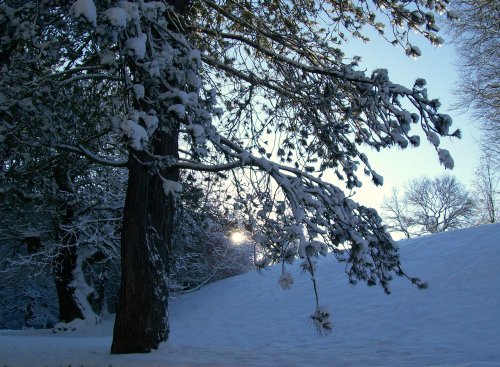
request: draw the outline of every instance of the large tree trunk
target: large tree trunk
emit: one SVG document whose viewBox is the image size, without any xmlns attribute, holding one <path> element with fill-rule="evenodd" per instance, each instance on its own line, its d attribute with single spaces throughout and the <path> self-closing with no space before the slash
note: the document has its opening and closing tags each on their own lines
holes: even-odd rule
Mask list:
<svg viewBox="0 0 500 367">
<path fill-rule="evenodd" d="M 165 179 L 171 181 L 179 181 L 179 170 L 172 167 L 158 170 L 148 153 L 132 150 L 129 159 L 129 177 L 123 217 L 123 225 L 121 237 L 121 282 L 119 299 L 113 334 L 111 354 L 134 353 L 144 353 L 158 348 L 159 344 L 167 339 L 169 331 L 168 318 L 168 302 L 169 290 L 168 283 L 173 225 L 175 214 L 175 198 L 170 194 L 165 196 L 162 179 L 159 174 Z M 178 159 L 178 141 L 179 121 L 165 109 L 160 112 L 160 125 L 167 129 L 158 128 L 152 137 L 153 155 Z M 158 86 L 157 81 L 151 80 L 149 74 L 137 69 L 135 63 L 131 62 L 129 66 L 135 76 L 145 87 L 148 100 L 155 101 L 158 97 L 155 90 Z M 187 10 L 188 0 L 166 0 L 174 7 L 176 12 L 180 13 Z M 137 107 L 145 112 L 148 108 L 146 102 L 142 100 Z M 165 75 L 174 86 L 177 82 L 173 76 Z"/>
<path fill-rule="evenodd" d="M 78 302 L 76 296 L 76 289 L 74 285 L 75 278 L 74 273 L 76 267 L 77 259 L 76 249 L 74 245 L 68 244 L 61 244 L 57 251 L 58 251 L 52 267 L 58 297 L 59 311 L 59 321 L 66 322 L 70 322 L 77 318 L 81 319 L 85 319 L 85 315 Z"/>
<path fill-rule="evenodd" d="M 85 313 L 77 299 L 75 283 L 75 272 L 77 264 L 77 258 L 76 239 L 72 236 L 65 235 L 62 230 L 61 226 L 70 224 L 74 219 L 74 208 L 65 199 L 60 205 L 58 209 L 58 222 L 56 225 L 57 236 L 60 242 L 58 246 L 56 256 L 52 263 L 52 269 L 58 297 L 59 309 L 59 321 L 66 322 L 70 322 L 77 318 L 81 319 L 85 319 Z M 70 195 L 73 191 L 65 170 L 59 166 L 54 166 L 52 170 L 59 191 Z"/>
<path fill-rule="evenodd" d="M 118 308 L 114 328 L 111 353 L 143 353 L 157 348 L 159 343 L 167 339 L 169 330 L 167 313 L 168 299 L 168 270 L 175 205 L 175 197 L 165 195 L 161 179 L 153 169 L 143 163 L 151 161 L 145 152 L 134 151 L 130 154 L 129 165 L 129 177 L 124 211 L 121 241 L 121 258 L 122 274 Z M 157 155 L 177 157 L 178 153 L 177 134 L 158 130 L 154 137 L 154 151 Z M 178 181 L 178 168 L 169 168 L 160 172 L 166 180 Z"/>
</svg>

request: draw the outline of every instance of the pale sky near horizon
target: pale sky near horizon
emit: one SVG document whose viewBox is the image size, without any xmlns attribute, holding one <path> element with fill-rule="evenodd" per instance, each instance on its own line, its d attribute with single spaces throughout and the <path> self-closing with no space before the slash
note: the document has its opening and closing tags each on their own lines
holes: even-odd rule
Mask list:
<svg viewBox="0 0 500 367">
<path fill-rule="evenodd" d="M 479 137 L 479 123 L 462 111 L 452 110 L 452 105 L 456 103 L 457 97 L 452 93 L 458 79 L 457 65 L 459 61 L 452 45 L 448 44 L 439 47 L 435 47 L 422 37 L 414 35 L 413 42 L 422 50 L 422 56 L 416 60 L 406 56 L 403 49 L 393 46 L 375 33 L 368 44 L 357 40 L 349 41 L 343 48 L 346 56 L 361 56 L 360 69 L 367 69 L 367 74 L 378 68 L 388 69 L 391 81 L 411 88 L 418 77 L 426 79 L 429 98 L 439 98 L 442 104 L 440 111 L 450 115 L 453 119 L 452 131 L 458 127 L 462 132 L 462 139 L 441 138 L 441 147 L 449 150 L 455 162 L 455 167 L 451 172 L 440 165 L 436 151 L 416 126 L 411 128 L 421 136 L 420 148 L 409 148 L 405 150 L 396 147 L 379 152 L 373 151 L 367 152 L 372 168 L 384 177 L 384 186 L 377 188 L 367 179 L 363 180 L 363 187 L 358 189 L 354 199 L 362 204 L 379 209 L 385 194 L 390 195 L 392 187 L 401 187 L 411 179 L 422 176 L 435 177 L 447 172 L 453 174 L 462 183 L 469 188 L 480 159 L 480 151 L 477 141 Z M 444 32 L 440 37 L 446 38 Z"/>
</svg>

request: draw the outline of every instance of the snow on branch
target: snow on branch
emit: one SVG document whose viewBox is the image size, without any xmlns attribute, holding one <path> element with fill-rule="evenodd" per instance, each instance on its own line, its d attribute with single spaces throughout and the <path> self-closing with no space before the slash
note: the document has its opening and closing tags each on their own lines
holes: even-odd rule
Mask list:
<svg viewBox="0 0 500 367">
<path fill-rule="evenodd" d="M 112 167 L 125 167 L 128 161 L 103 158 L 108 145 L 131 152 L 131 157 L 150 168 L 149 173 L 160 175 L 170 167 L 211 172 L 239 170 L 233 177 L 239 195 L 234 207 L 247 215 L 247 226 L 259 247 L 257 266 L 263 267 L 272 263 L 292 263 L 297 256 L 302 259 L 301 268 L 311 276 L 316 297 L 316 308 L 312 318 L 319 331 L 331 330 L 330 312 L 320 305 L 315 276 L 316 258 L 331 252 L 345 265 L 350 282 L 364 281 L 369 285 L 380 284 L 387 293 L 392 274 L 407 276 L 401 268 L 396 244 L 391 238 L 376 211 L 358 204 L 344 194 L 342 189 L 320 178 L 324 172 L 331 171 L 350 189 L 362 185 L 356 174 L 360 165 L 378 186 L 384 179 L 372 169 L 366 156 L 357 147 L 364 145 L 378 150 L 394 146 L 404 148 L 420 145 L 420 137 L 410 132 L 418 124 L 446 168 L 453 168 L 453 161 L 448 151 L 441 149 L 439 136 L 460 136 L 460 131 L 451 132 L 451 118 L 439 112 L 440 101 L 428 97 L 424 79 L 417 79 L 411 88 L 391 82 L 387 70 L 379 69 L 367 75 L 355 59 L 347 63 L 339 46 L 345 38 L 343 31 L 364 39 L 359 30 L 369 24 L 383 34 L 383 26 L 375 20 L 377 10 L 390 18 L 396 40 L 413 55 L 419 54 L 419 49 L 409 43 L 407 30 L 414 29 L 438 44 L 433 12 L 446 10 L 446 0 L 374 2 L 360 1 L 361 9 L 348 2 L 286 2 L 277 1 L 279 12 L 264 2 L 258 6 L 251 2 L 233 2 L 229 5 L 207 0 L 194 4 L 196 17 L 179 17 L 162 2 L 119 2 L 110 7 L 108 3 L 78 0 L 71 6 L 62 7 L 48 2 L 22 16 L 0 3 L 0 17 L 18 38 L 4 37 L 4 49 L 13 51 L 6 57 L 0 57 L 2 72 L 1 110 L 15 117 L 20 142 L 29 132 L 32 143 L 82 155 L 99 164 Z M 179 193 L 182 187 L 178 182 L 164 179 L 163 188 L 166 195 Z M 287 289 L 294 281 L 284 269 L 279 283 Z M 8 118 L 1 121 L 6 132 L 15 131 Z M 332 23 L 322 30 L 324 15 Z M 407 277 L 416 285 L 425 287 L 418 279 Z M 264 140 L 275 137 L 273 149 Z M 217 107 L 217 97 L 226 112 Z M 293 9 L 300 5 L 300 15 Z"/>
<path fill-rule="evenodd" d="M 389 283 L 393 274 L 405 276 L 420 287 L 426 287 L 419 279 L 408 277 L 401 267 L 396 244 L 391 238 L 376 211 L 358 204 L 344 195 L 341 189 L 307 172 L 273 162 L 268 159 L 254 155 L 237 144 L 217 134 L 212 142 L 217 149 L 236 161 L 225 165 L 214 165 L 213 170 L 224 168 L 239 168 L 256 170 L 272 178 L 275 184 L 283 194 L 284 200 L 280 201 L 264 199 L 261 203 L 257 198 L 268 197 L 265 191 L 256 191 L 253 195 L 247 194 L 246 199 L 237 200 L 237 208 L 244 208 L 249 220 L 247 229 L 254 233 L 254 239 L 261 246 L 263 255 L 257 265 L 266 266 L 275 262 L 292 262 L 295 255 L 303 259 L 302 268 L 311 275 L 316 297 L 316 311 L 311 317 L 321 333 L 329 331 L 332 327 L 328 311 L 319 304 L 315 275 L 316 263 L 314 259 L 331 251 L 336 255 L 339 260 L 346 263 L 346 271 L 350 282 L 364 281 L 369 285 L 380 284 L 386 292 L 390 293 Z M 284 272 L 280 280 L 280 285 L 286 289 L 294 282 L 289 273 Z M 188 170 L 190 165 L 184 165 Z"/>
<path fill-rule="evenodd" d="M 64 144 L 60 144 L 55 147 L 57 148 L 66 151 L 74 153 L 79 154 L 88 158 L 92 161 L 99 164 L 112 167 L 126 167 L 128 162 L 127 160 L 113 161 L 100 157 L 81 145 L 75 146 Z"/>
</svg>

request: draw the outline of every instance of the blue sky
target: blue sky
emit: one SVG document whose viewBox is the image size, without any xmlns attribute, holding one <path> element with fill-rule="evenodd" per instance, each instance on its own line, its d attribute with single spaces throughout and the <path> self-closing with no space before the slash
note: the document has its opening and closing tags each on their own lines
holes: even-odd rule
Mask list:
<svg viewBox="0 0 500 367">
<path fill-rule="evenodd" d="M 430 98 L 439 98 L 442 104 L 441 111 L 453 117 L 454 127 L 462 130 L 463 136 L 462 140 L 442 138 L 441 147 L 449 150 L 455 162 L 455 167 L 451 172 L 462 183 L 469 187 L 479 160 L 480 153 L 477 141 L 479 134 L 479 123 L 462 111 L 453 110 L 452 105 L 457 101 L 453 93 L 453 89 L 458 79 L 457 67 L 458 61 L 454 51 L 453 45 L 448 44 L 438 47 L 431 46 L 429 42 L 416 34 L 412 42 L 418 45 L 422 52 L 422 56 L 416 60 L 406 56 L 403 49 L 393 46 L 379 36 L 375 34 L 367 44 L 357 40 L 352 40 L 343 46 L 346 56 L 362 56 L 360 67 L 370 73 L 373 69 L 380 68 L 388 69 L 391 80 L 396 83 L 411 87 L 417 78 L 423 78 L 427 80 L 427 87 Z M 384 187 L 376 188 L 369 180 L 365 180 L 362 188 L 358 190 L 355 198 L 360 202 L 378 209 L 384 195 L 389 195 L 392 187 L 402 186 L 410 179 L 422 176 L 438 176 L 446 172 L 442 164 L 440 166 L 436 151 L 421 133 L 421 147 L 403 150 L 396 148 L 389 149 L 382 152 L 371 151 L 367 152 L 372 166 L 376 171 L 384 177 Z"/>
</svg>

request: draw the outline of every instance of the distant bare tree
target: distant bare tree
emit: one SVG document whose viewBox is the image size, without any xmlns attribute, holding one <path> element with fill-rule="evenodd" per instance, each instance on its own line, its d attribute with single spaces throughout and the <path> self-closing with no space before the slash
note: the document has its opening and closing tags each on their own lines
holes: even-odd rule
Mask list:
<svg viewBox="0 0 500 367">
<path fill-rule="evenodd" d="M 491 158 L 498 168 L 500 153 L 500 48 L 500 2 L 496 0 L 455 0 L 452 5 L 457 11 L 456 18 L 448 22 L 448 31 L 452 36 L 460 58 L 459 64 L 460 80 L 457 91 L 460 98 L 459 105 L 471 110 L 475 117 L 483 121 L 484 138 L 483 145 L 492 152 Z"/>
<path fill-rule="evenodd" d="M 382 209 L 384 214 L 384 219 L 387 221 L 389 230 L 392 232 L 402 232 L 406 238 L 412 237 L 412 232 L 410 234 L 411 218 L 404 214 L 408 212 L 407 209 L 407 205 L 404 201 L 399 192 L 398 188 L 393 188 L 390 198 L 385 197 L 382 205 Z"/>
<path fill-rule="evenodd" d="M 476 171 L 476 175 L 473 183 L 474 193 L 476 200 L 476 216 L 479 223 L 494 223 L 498 221 L 498 215 L 499 205 L 498 200 L 500 177 L 500 172 L 495 166 L 492 153 L 488 151 L 484 153 L 479 166 Z"/>
<path fill-rule="evenodd" d="M 473 223 L 474 203 L 464 186 L 451 175 L 445 175 L 433 179 L 424 177 L 412 180 L 407 184 L 404 193 L 400 196 L 397 190 L 393 191 L 391 197 L 384 199 L 383 208 L 388 226 L 393 232 L 401 232 L 408 238 L 428 233 L 436 233 L 466 227 Z"/>
</svg>

